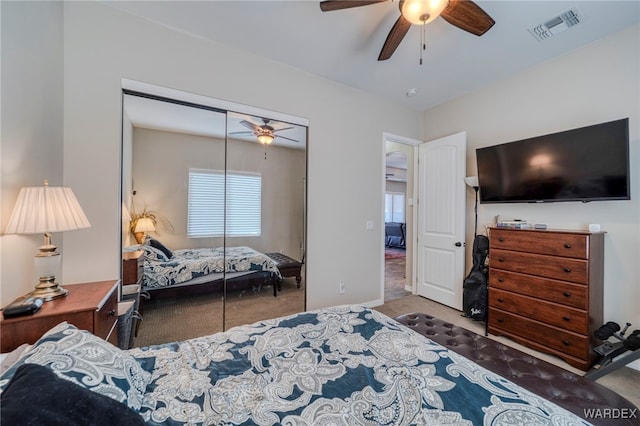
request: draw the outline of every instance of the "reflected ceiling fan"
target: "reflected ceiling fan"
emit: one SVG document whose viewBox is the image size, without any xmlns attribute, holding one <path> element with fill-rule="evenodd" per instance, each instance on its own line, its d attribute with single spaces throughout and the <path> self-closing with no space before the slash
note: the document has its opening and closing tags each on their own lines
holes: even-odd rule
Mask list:
<svg viewBox="0 0 640 426">
<path fill-rule="evenodd" d="M 488 14 L 472 1 L 468 0 L 400 0 L 399 5 L 401 14 L 390 31 L 378 57 L 378 61 L 386 60 L 391 57 L 412 25 L 425 25 L 440 16 L 451 24 L 474 35 L 481 36 L 496 23 Z M 386 0 L 326 0 L 320 2 L 320 8 L 324 12 L 363 6 L 388 1 Z"/>
<path fill-rule="evenodd" d="M 252 135 L 256 136 L 259 142 L 265 145 L 268 145 L 272 143 L 276 137 L 299 143 L 299 141 L 277 134 L 276 132 L 295 128 L 291 126 L 277 129 L 270 125 L 271 120 L 262 117 L 263 124 L 259 125 L 247 120 L 241 120 L 240 124 L 250 129 L 250 131 L 232 132 L 229 134 L 236 135 Z"/>
</svg>

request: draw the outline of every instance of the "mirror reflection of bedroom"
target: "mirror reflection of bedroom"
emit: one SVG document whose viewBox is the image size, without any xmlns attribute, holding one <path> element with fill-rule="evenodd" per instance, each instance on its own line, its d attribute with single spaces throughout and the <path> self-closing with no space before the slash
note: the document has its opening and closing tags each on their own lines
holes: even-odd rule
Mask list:
<svg viewBox="0 0 640 426">
<path fill-rule="evenodd" d="M 226 330 L 231 327 L 304 311 L 306 306 L 304 271 L 305 256 L 306 158 L 307 127 L 277 119 L 223 110 L 206 106 L 155 98 L 133 92 L 124 92 L 123 104 L 122 244 L 123 248 L 122 293 L 130 303 L 131 328 L 129 342 L 130 347 L 146 346 L 191 338 Z"/>
</svg>

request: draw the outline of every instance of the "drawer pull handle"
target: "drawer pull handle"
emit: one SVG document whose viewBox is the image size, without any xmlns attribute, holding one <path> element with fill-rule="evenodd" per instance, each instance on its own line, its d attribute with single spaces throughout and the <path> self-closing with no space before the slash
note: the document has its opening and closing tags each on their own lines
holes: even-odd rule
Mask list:
<svg viewBox="0 0 640 426">
<path fill-rule="evenodd" d="M 498 298 L 498 300 L 497 298 L 498 302 L 502 303 L 503 301 L 504 303 L 504 299 L 502 298 Z"/>
<path fill-rule="evenodd" d="M 571 295 L 571 293 L 567 291 L 566 290 L 563 294 L 563 296 L 568 297 L 572 296 Z"/>
<path fill-rule="evenodd" d="M 498 240 L 500 242 L 504 242 L 504 238 L 503 237 L 499 237 Z"/>
<path fill-rule="evenodd" d="M 569 321 L 571 320 L 570 317 L 566 316 L 565 317 L 564 315 L 563 320 L 568 322 Z"/>
<path fill-rule="evenodd" d="M 572 245 L 569 243 L 565 243 L 564 246 L 567 250 L 568 249 L 572 248 Z"/>
<path fill-rule="evenodd" d="M 564 272 L 569 273 L 573 270 L 570 269 L 572 268 L 566 267 L 562 270 L 564 270 Z"/>
<path fill-rule="evenodd" d="M 504 258 L 498 258 L 498 261 L 502 263 L 506 261 L 505 260 Z"/>
<path fill-rule="evenodd" d="M 504 279 L 502 278 L 498 278 L 498 282 L 503 283 L 504 281 Z"/>
<path fill-rule="evenodd" d="M 563 340 L 562 343 L 566 346 L 570 346 L 570 342 L 567 340 Z"/>
<path fill-rule="evenodd" d="M 497 322 L 502 323 L 504 323 L 504 319 L 500 318 L 497 320 Z"/>
<path fill-rule="evenodd" d="M 115 316 L 115 312 L 116 313 L 114 309 L 113 309 L 108 312 L 108 316 L 113 317 L 111 316 Z"/>
</svg>

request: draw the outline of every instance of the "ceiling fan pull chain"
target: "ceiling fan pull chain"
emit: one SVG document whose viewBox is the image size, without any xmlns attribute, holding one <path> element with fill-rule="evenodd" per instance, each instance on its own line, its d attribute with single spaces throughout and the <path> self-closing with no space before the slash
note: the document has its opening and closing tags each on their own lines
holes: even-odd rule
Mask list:
<svg viewBox="0 0 640 426">
<path fill-rule="evenodd" d="M 421 66 L 423 63 L 423 54 L 422 52 L 426 50 L 426 24 L 423 23 L 422 26 L 421 39 L 420 41 L 422 49 L 420 51 L 420 60 L 419 62 Z"/>
</svg>

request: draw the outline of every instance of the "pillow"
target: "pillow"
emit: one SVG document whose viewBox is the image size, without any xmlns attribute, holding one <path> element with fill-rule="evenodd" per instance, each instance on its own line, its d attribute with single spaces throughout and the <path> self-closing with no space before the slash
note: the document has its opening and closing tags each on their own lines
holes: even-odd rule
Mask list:
<svg viewBox="0 0 640 426">
<path fill-rule="evenodd" d="M 103 395 L 91 391 L 70 381 L 60 378 L 49 368 L 34 364 L 24 364 L 17 369 L 13 377 L 0 397 L 0 408 L 3 424 L 12 425 L 49 425 L 54 426 L 83 425 L 104 426 L 119 425 L 145 425 L 141 416 L 126 406 Z"/>
<path fill-rule="evenodd" d="M 81 330 L 65 322 L 60 324 L 47 332 L 35 343 L 29 351 L 0 378 L 0 388 L 5 387 L 20 366 L 27 363 L 48 366 L 60 377 L 121 402 L 136 410 L 140 408 L 146 388 L 151 380 L 151 374 L 143 369 L 139 362 L 127 353 L 87 331 Z"/>
<path fill-rule="evenodd" d="M 160 242 L 157 240 L 153 238 L 149 240 L 149 245 L 163 252 L 167 258 L 168 259 L 172 259 L 173 255 L 172 251 L 170 250 Z"/>
<path fill-rule="evenodd" d="M 150 245 L 144 245 L 143 247 L 145 254 L 145 260 L 164 262 L 168 262 L 168 259 L 164 253 L 160 250 Z"/>
</svg>

